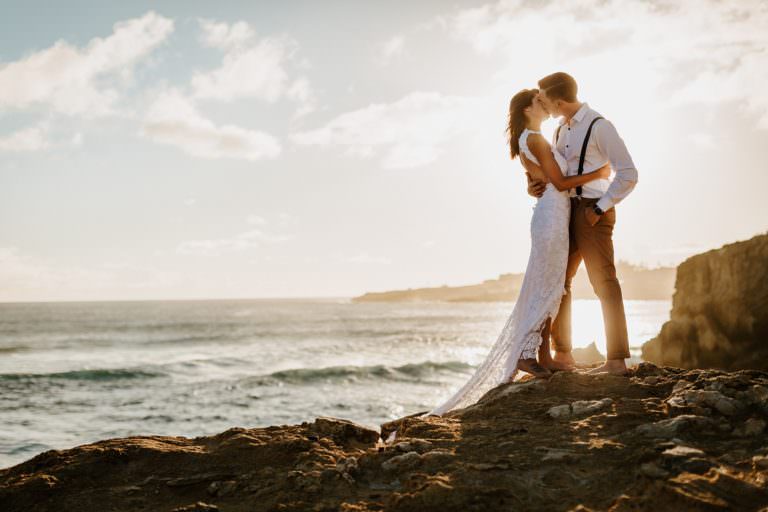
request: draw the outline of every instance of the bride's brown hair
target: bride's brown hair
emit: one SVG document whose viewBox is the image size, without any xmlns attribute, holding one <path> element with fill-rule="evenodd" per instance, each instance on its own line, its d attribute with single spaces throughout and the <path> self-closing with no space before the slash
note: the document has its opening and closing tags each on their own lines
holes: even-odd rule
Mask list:
<svg viewBox="0 0 768 512">
<path fill-rule="evenodd" d="M 532 105 L 533 100 L 538 93 L 538 89 L 524 89 L 513 96 L 509 104 L 508 121 L 508 125 L 506 131 L 508 134 L 508 141 L 510 148 L 511 159 L 514 159 L 519 153 L 519 138 L 526 126 L 527 119 L 523 110 Z"/>
</svg>

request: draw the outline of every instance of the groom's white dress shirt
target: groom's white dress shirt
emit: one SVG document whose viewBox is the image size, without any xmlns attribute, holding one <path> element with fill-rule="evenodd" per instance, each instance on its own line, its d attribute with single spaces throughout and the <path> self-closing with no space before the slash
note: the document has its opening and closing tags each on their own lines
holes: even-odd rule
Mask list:
<svg viewBox="0 0 768 512">
<path fill-rule="evenodd" d="M 606 211 L 617 204 L 632 191 L 638 180 L 638 173 L 633 161 L 622 139 L 611 122 L 606 119 L 600 119 L 593 126 L 585 157 L 583 174 L 593 172 L 609 162 L 615 174 L 614 179 L 597 179 L 589 182 L 582 186 L 582 198 L 600 198 L 597 204 L 602 210 Z M 567 176 L 577 175 L 580 154 L 584 138 L 591 121 L 600 115 L 585 102 L 572 118 L 566 123 L 564 116 L 560 121 L 560 128 L 556 148 L 565 158 L 568 164 Z M 569 192 L 571 196 L 576 196 L 574 187 Z"/>
</svg>

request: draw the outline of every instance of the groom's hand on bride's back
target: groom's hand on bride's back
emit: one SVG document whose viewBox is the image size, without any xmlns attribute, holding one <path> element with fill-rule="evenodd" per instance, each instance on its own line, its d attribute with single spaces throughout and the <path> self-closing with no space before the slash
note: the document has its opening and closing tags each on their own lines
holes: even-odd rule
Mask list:
<svg viewBox="0 0 768 512">
<path fill-rule="evenodd" d="M 528 194 L 534 197 L 538 198 L 542 196 L 546 186 L 545 182 L 538 180 L 534 180 L 531 176 L 529 172 L 525 172 L 528 180 L 528 186 L 527 190 Z"/>
</svg>

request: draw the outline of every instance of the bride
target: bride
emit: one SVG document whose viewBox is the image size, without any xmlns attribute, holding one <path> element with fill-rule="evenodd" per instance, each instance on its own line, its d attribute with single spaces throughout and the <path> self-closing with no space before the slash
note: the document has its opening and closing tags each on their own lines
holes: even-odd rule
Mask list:
<svg viewBox="0 0 768 512">
<path fill-rule="evenodd" d="M 552 359 L 549 347 L 549 334 L 552 318 L 556 315 L 563 295 L 569 244 L 570 203 L 568 189 L 583 185 L 590 181 L 611 176 L 609 164 L 591 173 L 566 177 L 567 165 L 564 157 L 545 140 L 540 131 L 541 123 L 550 116 L 537 99 L 538 89 L 525 89 L 514 95 L 509 104 L 508 126 L 510 154 L 512 159 L 518 156 L 535 164 L 529 168 L 533 178 L 547 182 L 546 189 L 535 205 L 531 221 L 531 249 L 520 293 L 513 309 L 495 343 L 486 357 L 470 379 L 448 400 L 421 416 L 440 415 L 450 410 L 465 407 L 477 402 L 486 392 L 500 384 L 513 381 L 518 369 L 540 378 L 548 378 L 553 370 L 566 369 Z"/>
</svg>

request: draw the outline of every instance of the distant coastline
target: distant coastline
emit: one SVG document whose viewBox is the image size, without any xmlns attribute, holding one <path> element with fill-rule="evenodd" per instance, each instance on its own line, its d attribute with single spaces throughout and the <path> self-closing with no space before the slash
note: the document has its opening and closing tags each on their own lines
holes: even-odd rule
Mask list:
<svg viewBox="0 0 768 512">
<path fill-rule="evenodd" d="M 497 279 L 488 279 L 481 283 L 461 286 L 448 286 L 417 288 L 379 292 L 369 292 L 352 298 L 352 302 L 389 302 L 402 301 L 411 302 L 430 301 L 453 302 L 480 302 L 513 301 L 517 299 L 523 279 L 524 273 L 508 273 L 499 275 Z M 671 300 L 674 291 L 676 267 L 645 268 L 620 261 L 617 265 L 617 274 L 622 286 L 624 300 Z M 585 269 L 582 265 L 573 282 L 574 299 L 592 299 L 596 298 L 588 279 Z"/>
</svg>

